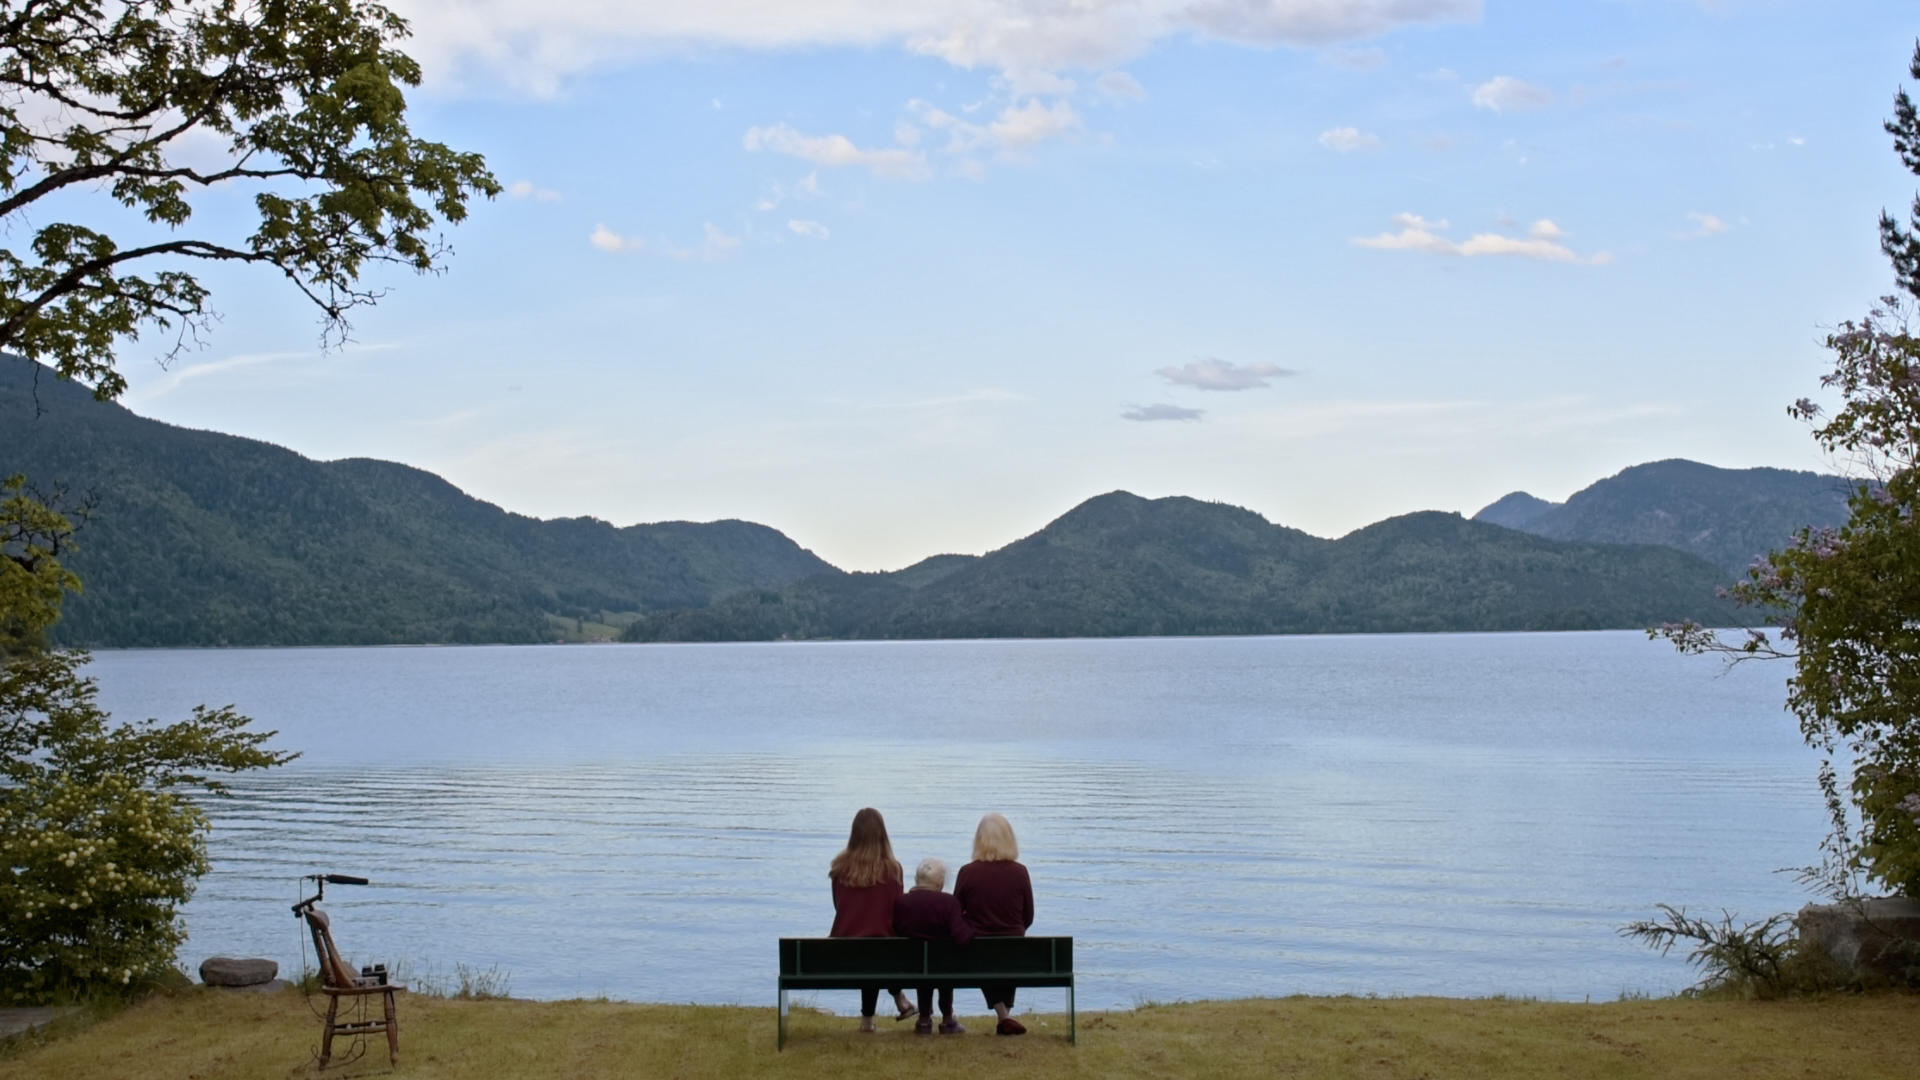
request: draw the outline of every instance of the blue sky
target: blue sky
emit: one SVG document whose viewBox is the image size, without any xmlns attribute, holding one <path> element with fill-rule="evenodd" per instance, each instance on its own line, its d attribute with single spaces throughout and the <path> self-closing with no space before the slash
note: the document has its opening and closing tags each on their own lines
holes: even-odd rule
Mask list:
<svg viewBox="0 0 1920 1080">
<path fill-rule="evenodd" d="M 1324 536 L 1418 509 L 1472 511 L 1516 488 L 1555 500 L 1625 466 L 1676 455 L 1726 466 L 1825 467 L 1784 406 L 1817 386 L 1822 331 L 1890 289 L 1873 222 L 1914 195 L 1880 128 L 1920 28 L 1910 4 L 1649 0 L 1218 0 L 1202 3 L 1011 0 L 715 0 L 699 4 L 427 0 L 405 4 L 430 81 L 412 97 L 415 132 L 483 153 L 512 193 L 474 210 L 444 276 L 398 278 L 343 351 L 320 352 L 314 318 L 282 284 L 259 274 L 210 274 L 221 319 L 205 347 L 160 370 L 142 345 L 123 353 L 131 408 L 159 419 L 266 439 L 316 457 L 378 456 L 434 470 L 473 494 L 522 513 L 628 522 L 736 517 L 768 523 L 847 569 L 894 569 L 936 552 L 992 550 L 1105 490 L 1221 499 Z M 199 220 L 227 223 L 237 195 L 216 197 Z"/>
</svg>

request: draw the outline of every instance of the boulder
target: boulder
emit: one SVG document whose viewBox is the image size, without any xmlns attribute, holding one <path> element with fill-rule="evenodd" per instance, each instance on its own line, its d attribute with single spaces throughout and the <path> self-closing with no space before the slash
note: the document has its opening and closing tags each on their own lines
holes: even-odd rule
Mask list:
<svg viewBox="0 0 1920 1080">
<path fill-rule="evenodd" d="M 1795 919 L 1802 940 L 1818 946 L 1851 976 L 1869 984 L 1920 984 L 1920 898 L 1885 897 L 1852 900 L 1830 905 L 1806 905 Z"/>
<path fill-rule="evenodd" d="M 199 969 L 202 981 L 209 986 L 235 988 L 256 986 L 274 981 L 278 973 L 278 965 L 274 960 L 259 958 L 212 957 L 203 962 Z"/>
</svg>

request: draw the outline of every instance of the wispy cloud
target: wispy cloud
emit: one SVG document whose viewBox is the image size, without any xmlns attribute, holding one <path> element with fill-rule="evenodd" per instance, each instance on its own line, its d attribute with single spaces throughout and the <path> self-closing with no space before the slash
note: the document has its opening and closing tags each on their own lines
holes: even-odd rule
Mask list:
<svg viewBox="0 0 1920 1080">
<path fill-rule="evenodd" d="M 1144 100 L 1147 96 L 1146 90 L 1132 75 L 1124 71 L 1115 70 L 1103 73 L 1094 82 L 1095 89 L 1103 96 L 1111 99 L 1132 100 Z"/>
<path fill-rule="evenodd" d="M 804 134 L 781 122 L 770 126 L 750 128 L 743 138 L 743 147 L 750 152 L 764 151 L 788 155 L 825 167 L 866 167 L 878 176 L 908 179 L 922 179 L 930 174 L 924 153 L 918 150 L 903 148 L 870 149 L 860 147 L 845 135 L 837 134 L 818 136 Z"/>
<path fill-rule="evenodd" d="M 608 252 L 631 252 L 643 250 L 645 245 L 643 240 L 637 237 L 623 236 L 613 231 L 603 224 L 597 224 L 588 239 L 593 246 Z"/>
<path fill-rule="evenodd" d="M 788 228 L 796 234 L 813 239 L 824 240 L 829 238 L 831 231 L 823 224 L 815 220 L 788 220 Z"/>
<path fill-rule="evenodd" d="M 171 393 L 189 382 L 231 371 L 293 359 L 305 358 L 313 354 L 302 352 L 272 352 L 268 353 L 244 354 L 169 370 L 161 380 L 149 386 L 141 387 L 123 398 L 123 404 L 154 399 Z"/>
<path fill-rule="evenodd" d="M 563 196 L 557 191 L 538 187 L 530 181 L 524 179 L 515 182 L 508 186 L 507 192 L 511 198 L 533 198 L 537 201 L 546 202 L 556 202 L 563 201 Z"/>
<path fill-rule="evenodd" d="M 1035 73 L 1111 69 L 1143 54 L 1162 40 L 1194 34 L 1244 45 L 1320 48 L 1370 39 L 1402 27 L 1478 21 L 1484 0 L 1091 0 L 1073 3 L 1041 3 L 1029 0 L 792 0 L 771 5 L 757 0 L 625 0 L 405 0 L 401 7 L 415 35 L 409 46 L 436 83 L 504 84 L 538 94 L 555 94 L 567 76 L 644 52 L 687 46 L 764 50 L 891 45 L 966 69 L 986 68 L 1026 80 Z"/>
<path fill-rule="evenodd" d="M 1478 107 L 1497 112 L 1513 112 L 1542 108 L 1552 103 L 1554 95 L 1552 91 L 1509 76 L 1498 76 L 1476 87 L 1472 95 L 1472 101 Z"/>
<path fill-rule="evenodd" d="M 1331 66 L 1353 71 L 1374 71 L 1387 65 L 1387 55 L 1381 48 L 1371 47 L 1352 47 L 1326 50 L 1321 53 L 1321 59 Z"/>
<path fill-rule="evenodd" d="M 1154 373 L 1172 383 L 1204 390 L 1221 391 L 1239 391 L 1270 387 L 1269 379 L 1292 376 L 1298 373 L 1268 362 L 1239 365 L 1215 358 L 1203 358 L 1178 367 L 1170 366 L 1159 369 Z"/>
<path fill-rule="evenodd" d="M 1430 221 L 1416 214 L 1402 213 L 1393 220 L 1399 232 L 1384 232 L 1376 236 L 1355 238 L 1352 242 L 1358 246 L 1383 250 L 1418 251 L 1441 255 L 1468 257 L 1493 256 L 1514 256 L 1545 261 L 1598 264 L 1612 262 L 1612 256 L 1604 251 L 1585 258 L 1560 242 L 1568 234 L 1550 219 L 1536 221 L 1522 238 L 1493 233 L 1478 233 L 1464 241 L 1455 241 L 1439 234 L 1451 228 L 1446 220 Z"/>
<path fill-rule="evenodd" d="M 983 124 L 972 122 L 920 100 L 910 102 L 908 108 L 922 125 L 945 133 L 948 137 L 944 152 L 960 155 L 989 151 L 1002 153 L 1023 150 L 1050 139 L 1064 137 L 1080 129 L 1083 119 L 1069 102 L 1062 100 L 1050 102 L 1031 99 L 1005 106 L 993 119 Z"/>
<path fill-rule="evenodd" d="M 1714 214 L 1699 212 L 1688 213 L 1688 218 L 1694 222 L 1695 228 L 1684 236 L 1688 238 L 1701 238 L 1725 233 L 1729 228 L 1728 224 Z"/>
<path fill-rule="evenodd" d="M 668 248 L 665 253 L 675 259 L 714 262 L 722 261 L 742 244 L 741 238 L 727 233 L 709 222 L 704 224 L 704 235 L 702 243 L 697 247 L 685 249 Z"/>
<path fill-rule="evenodd" d="M 1120 415 L 1123 419 L 1146 422 L 1157 421 L 1198 421 L 1203 417 L 1205 410 L 1183 407 L 1162 402 L 1143 406 L 1135 405 L 1130 407 Z"/>
<path fill-rule="evenodd" d="M 1317 139 L 1320 145 L 1343 153 L 1364 150 L 1378 149 L 1382 144 L 1380 139 L 1374 135 L 1363 133 L 1353 127 L 1340 127 L 1323 132 Z"/>
</svg>

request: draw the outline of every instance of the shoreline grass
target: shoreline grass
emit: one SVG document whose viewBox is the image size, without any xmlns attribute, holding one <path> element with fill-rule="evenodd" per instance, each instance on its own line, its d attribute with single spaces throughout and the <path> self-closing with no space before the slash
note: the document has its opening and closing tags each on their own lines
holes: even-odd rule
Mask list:
<svg viewBox="0 0 1920 1080">
<path fill-rule="evenodd" d="M 1071 1077 L 1305 1077 L 1365 1080 L 1507 1077 L 1601 1078 L 1676 1077 L 1910 1077 L 1920 1056 L 1920 994 L 1885 994 L 1766 1002 L 1677 998 L 1581 1004 L 1495 999 L 1305 997 L 1197 1002 L 1081 1014 L 1079 1046 L 1068 1045 L 1064 1015 L 1033 1014 L 1028 1037 L 996 1039 L 982 1021 L 960 1037 L 915 1037 L 904 1024 L 871 1036 L 856 1035 L 852 1018 L 797 1010 L 787 1051 L 775 1053 L 772 1008 L 402 997 L 402 1075 L 463 1080 L 672 1076 L 678 1078 L 826 1078 L 868 1072 L 890 1076 L 934 1072 L 1003 1075 L 1031 1080 Z M 385 1044 L 371 1045 L 364 1059 L 319 1073 L 312 1066 L 321 1026 L 298 991 L 257 994 L 194 990 L 162 994 L 80 1027 L 29 1038 L 0 1054 L 0 1080 L 62 1080 L 175 1077 L 195 1080 L 385 1074 Z"/>
</svg>

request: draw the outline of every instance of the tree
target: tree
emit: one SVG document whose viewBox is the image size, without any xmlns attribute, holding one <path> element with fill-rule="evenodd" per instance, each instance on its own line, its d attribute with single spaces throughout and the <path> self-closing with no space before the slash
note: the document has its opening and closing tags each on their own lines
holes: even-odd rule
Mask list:
<svg viewBox="0 0 1920 1080">
<path fill-rule="evenodd" d="M 210 775 L 283 764 L 295 755 L 263 748 L 274 733 L 247 730 L 249 721 L 231 708 L 197 708 L 187 721 L 115 724 L 96 705 L 94 683 L 79 674 L 87 654 L 43 648 L 44 631 L 57 615 L 61 595 L 79 583 L 56 559 L 73 532 L 55 500 L 30 497 L 18 475 L 0 483 L 0 703 L 0 999 L 16 1003 L 127 987 L 169 968 L 185 935 L 176 914 L 207 867 L 207 816 L 189 795 L 224 790 Z"/>
<path fill-rule="evenodd" d="M 25 247 L 0 248 L 0 348 L 41 360 L 109 400 L 125 388 L 113 351 L 148 328 L 175 332 L 174 354 L 206 325 L 208 293 L 188 267 L 213 261 L 275 268 L 318 306 L 325 345 L 344 341 L 349 311 L 380 296 L 360 280 L 370 264 L 391 263 L 424 273 L 436 269 L 447 248 L 434 231 L 438 222 L 458 223 L 472 195 L 497 196 L 500 188 L 480 156 L 416 138 L 408 130 L 403 87 L 419 85 L 420 66 L 394 46 L 408 34 L 404 20 L 369 0 L 0 0 L 0 219 L 8 242 L 24 237 Z M 187 236 L 194 202 L 217 184 L 252 191 L 257 226 L 246 237 Z M 146 221 L 126 225 L 119 240 L 98 229 L 61 220 L 85 192 L 103 191 Z"/>
<path fill-rule="evenodd" d="M 344 341 L 350 311 L 381 296 L 361 276 L 380 263 L 433 272 L 447 251 L 435 228 L 464 220 L 469 198 L 501 190 L 480 157 L 412 136 L 403 88 L 419 85 L 420 67 L 395 46 L 408 33 L 404 21 L 371 0 L 0 0 L 0 229 L 0 348 L 23 354 L 111 400 L 126 388 L 114 351 L 149 329 L 176 333 L 169 356 L 194 341 L 208 320 L 208 293 L 191 268 L 210 263 L 258 264 L 278 271 L 319 308 L 325 346 Z M 207 867 L 207 818 L 191 796 L 224 790 L 212 774 L 268 767 L 290 760 L 232 708 L 197 708 L 187 721 L 116 724 L 97 707 L 94 683 L 80 674 L 87 654 L 48 649 L 46 632 L 77 579 L 59 561 L 74 532 L 58 493 L 38 495 L 17 475 L 0 483 L 0 1000 L 25 1001 L 127 986 L 170 965 L 184 933 L 175 914 Z M 195 207 L 218 187 L 252 193 L 254 227 L 248 236 L 187 235 Z M 103 191 L 129 213 L 116 232 L 62 219 L 84 208 L 96 224 L 118 213 L 88 197 Z"/>
<path fill-rule="evenodd" d="M 1812 425 L 1814 438 L 1827 452 L 1842 458 L 1855 481 L 1848 522 L 1838 529 L 1804 529 L 1789 547 L 1760 559 L 1730 592 L 1738 602 L 1766 611 L 1778 634 L 1750 630 L 1744 640 L 1729 642 L 1695 624 L 1675 624 L 1655 630 L 1689 653 L 1720 653 L 1733 659 L 1788 658 L 1795 663 L 1787 698 L 1808 743 L 1824 754 L 1819 777 L 1835 825 L 1823 847 L 1823 864 L 1809 873 L 1837 893 L 1852 894 L 1859 874 L 1897 894 L 1920 896 L 1920 338 L 1913 329 L 1920 302 L 1920 198 L 1906 228 L 1883 212 L 1880 222 L 1883 249 L 1892 262 L 1902 294 L 1883 298 L 1864 319 L 1842 323 L 1825 341 L 1835 361 L 1821 385 L 1838 392 L 1842 405 L 1831 416 L 1805 397 L 1789 408 L 1790 414 Z M 1920 116 L 1903 88 L 1896 96 L 1894 118 L 1885 125 L 1907 169 L 1920 176 Z M 1844 792 L 1833 759 L 1843 750 L 1848 774 Z M 1920 42 L 1909 69 L 1920 80 Z"/>
</svg>

